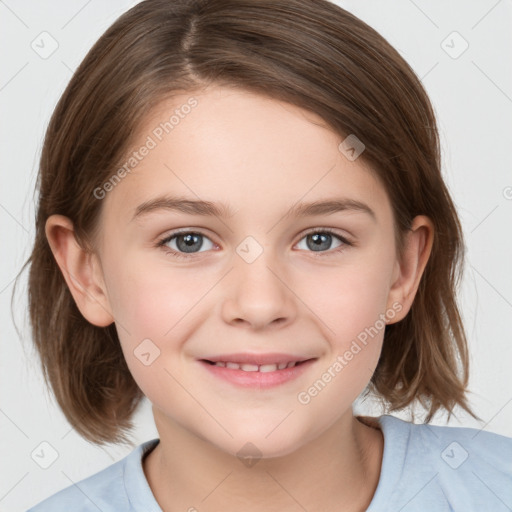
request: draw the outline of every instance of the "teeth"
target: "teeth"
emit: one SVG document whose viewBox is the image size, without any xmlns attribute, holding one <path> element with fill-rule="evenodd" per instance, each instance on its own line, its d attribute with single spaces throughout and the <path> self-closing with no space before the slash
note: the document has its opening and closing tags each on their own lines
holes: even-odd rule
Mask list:
<svg viewBox="0 0 512 512">
<path fill-rule="evenodd" d="M 270 372 L 275 371 L 278 369 L 278 365 L 274 364 L 265 364 L 267 365 L 262 365 L 259 367 L 259 371 L 262 372 Z"/>
<path fill-rule="evenodd" d="M 215 364 L 216 366 L 225 367 L 230 369 L 234 369 L 251 372 L 270 372 L 287 368 L 291 368 L 297 364 L 296 362 L 273 364 L 258 365 L 250 364 L 240 364 L 232 362 L 216 362 Z"/>
<path fill-rule="evenodd" d="M 244 371 L 248 371 L 252 372 L 254 371 L 258 371 L 258 365 L 246 364 L 242 364 L 240 367 L 240 369 Z"/>
</svg>

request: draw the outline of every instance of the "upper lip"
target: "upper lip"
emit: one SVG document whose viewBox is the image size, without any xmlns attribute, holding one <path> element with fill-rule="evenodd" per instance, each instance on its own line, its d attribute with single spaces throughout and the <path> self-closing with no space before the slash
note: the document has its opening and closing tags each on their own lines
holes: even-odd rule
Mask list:
<svg viewBox="0 0 512 512">
<path fill-rule="evenodd" d="M 267 353 L 263 354 L 249 353 L 234 353 L 232 354 L 227 354 L 202 358 L 202 360 L 213 362 L 229 362 L 245 364 L 263 365 L 268 364 L 277 364 L 284 363 L 305 361 L 313 358 L 283 353 Z"/>
</svg>

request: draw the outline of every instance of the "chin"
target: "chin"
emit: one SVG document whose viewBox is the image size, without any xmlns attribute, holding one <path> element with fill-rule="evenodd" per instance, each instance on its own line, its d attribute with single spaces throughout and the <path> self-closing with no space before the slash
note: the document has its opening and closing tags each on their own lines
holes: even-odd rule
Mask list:
<svg viewBox="0 0 512 512">
<path fill-rule="evenodd" d="M 240 430 L 237 432 L 230 430 L 233 436 L 226 444 L 226 437 L 216 446 L 223 451 L 238 458 L 243 462 L 247 460 L 271 459 L 286 456 L 295 452 L 308 441 L 305 437 L 300 436 L 298 432 L 291 432 L 282 425 L 278 427 L 271 433 L 272 429 L 262 429 Z M 277 421 L 275 425 L 280 424 Z"/>
</svg>

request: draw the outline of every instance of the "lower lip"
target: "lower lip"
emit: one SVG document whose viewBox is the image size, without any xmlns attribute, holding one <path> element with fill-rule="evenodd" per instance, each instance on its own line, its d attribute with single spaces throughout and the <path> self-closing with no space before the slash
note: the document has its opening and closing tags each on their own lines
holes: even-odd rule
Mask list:
<svg viewBox="0 0 512 512">
<path fill-rule="evenodd" d="M 240 387 L 264 389 L 271 388 L 289 382 L 297 378 L 301 375 L 314 363 L 315 359 L 310 359 L 296 366 L 270 372 L 248 371 L 238 370 L 210 364 L 204 361 L 199 361 L 204 367 L 214 375 Z"/>
</svg>

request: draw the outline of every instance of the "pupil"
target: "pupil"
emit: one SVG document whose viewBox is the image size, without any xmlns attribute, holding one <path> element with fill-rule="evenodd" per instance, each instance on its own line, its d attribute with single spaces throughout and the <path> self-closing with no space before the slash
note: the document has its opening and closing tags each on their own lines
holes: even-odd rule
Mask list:
<svg viewBox="0 0 512 512">
<path fill-rule="evenodd" d="M 308 235 L 308 239 L 312 239 L 314 243 L 310 246 L 308 243 L 309 248 L 315 251 L 317 251 L 322 248 L 324 249 L 328 249 L 330 245 L 331 238 L 332 238 L 330 234 L 324 233 L 317 233 L 312 235 Z M 321 247 L 323 242 L 326 247 Z"/>
<path fill-rule="evenodd" d="M 197 240 L 200 240 L 201 235 L 191 234 L 182 235 L 178 236 L 176 240 L 178 248 L 181 250 L 179 251 L 187 252 L 189 253 L 194 252 L 194 245 L 198 245 L 196 249 L 200 248 L 202 244 Z M 179 242 L 183 239 L 183 243 Z"/>
</svg>

